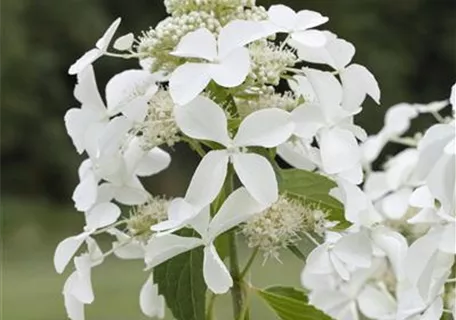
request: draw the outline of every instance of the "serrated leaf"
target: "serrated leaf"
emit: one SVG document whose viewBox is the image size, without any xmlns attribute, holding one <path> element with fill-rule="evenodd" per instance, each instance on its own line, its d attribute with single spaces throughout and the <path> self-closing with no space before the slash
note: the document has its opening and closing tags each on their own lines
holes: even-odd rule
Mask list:
<svg viewBox="0 0 456 320">
<path fill-rule="evenodd" d="M 329 195 L 330 190 L 337 187 L 336 183 L 328 178 L 316 173 L 297 169 L 282 169 L 280 172 L 280 180 L 279 185 L 280 191 L 288 194 L 289 196 L 300 199 L 305 203 L 317 207 L 319 207 L 328 213 L 328 219 L 332 221 L 337 221 L 341 222 L 343 227 L 348 227 L 349 225 L 345 219 L 344 214 L 344 208 L 341 202 Z"/>
<path fill-rule="evenodd" d="M 331 317 L 328 316 L 321 311 L 308 304 L 308 300 L 306 295 L 303 291 L 290 287 L 274 286 L 276 287 L 270 287 L 264 290 L 258 290 L 257 293 L 268 305 L 276 314 L 281 320 L 331 320 Z"/>
<path fill-rule="evenodd" d="M 159 288 L 159 293 L 163 295 L 169 308 L 172 312 L 175 319 L 180 320 L 205 320 L 205 300 L 207 287 L 204 280 L 202 271 L 203 269 L 203 248 L 198 248 L 179 255 L 158 266 L 154 269 L 154 279 Z"/>
</svg>

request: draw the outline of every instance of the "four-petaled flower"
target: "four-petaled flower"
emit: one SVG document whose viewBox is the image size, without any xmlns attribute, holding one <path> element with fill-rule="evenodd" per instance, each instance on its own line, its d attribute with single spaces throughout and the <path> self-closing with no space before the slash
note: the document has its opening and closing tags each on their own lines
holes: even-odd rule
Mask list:
<svg viewBox="0 0 456 320">
<path fill-rule="evenodd" d="M 255 200 L 245 188 L 241 187 L 230 194 L 218 212 L 210 220 L 210 212 L 208 206 L 202 209 L 189 224 L 197 231 L 201 238 L 191 237 L 185 237 L 172 234 L 160 235 L 152 238 L 147 245 L 146 250 L 145 262 L 149 268 L 155 267 L 175 256 L 204 245 L 203 275 L 208 288 L 213 292 L 219 294 L 227 292 L 233 283 L 230 273 L 224 264 L 217 252 L 213 242 L 218 236 L 250 218 L 254 214 L 263 211 L 266 207 Z"/>
</svg>

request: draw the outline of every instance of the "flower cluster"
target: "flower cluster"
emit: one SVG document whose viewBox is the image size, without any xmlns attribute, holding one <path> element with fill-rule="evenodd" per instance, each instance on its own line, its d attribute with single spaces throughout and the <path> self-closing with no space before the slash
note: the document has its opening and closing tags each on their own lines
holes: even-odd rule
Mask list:
<svg viewBox="0 0 456 320">
<path fill-rule="evenodd" d="M 455 316 L 454 299 L 455 282 L 452 278 L 456 251 L 455 236 L 455 166 L 456 156 L 454 119 L 456 83 L 452 89 L 450 103 L 453 109 L 453 117 L 442 117 L 438 112 L 449 104 L 448 100 L 436 102 L 427 105 L 402 103 L 391 107 L 387 112 L 383 129 L 377 134 L 368 137 L 362 145 L 362 162 L 367 174 L 363 189 L 341 183 L 333 192 L 345 205 L 345 217 L 354 225 L 341 233 L 328 232 L 324 242 L 311 253 L 302 274 L 302 284 L 311 291 L 310 302 L 336 319 L 358 319 L 358 312 L 371 319 L 399 319 L 403 320 L 424 319 L 440 319 L 445 311 Z M 410 127 L 412 119 L 427 113 L 433 114 L 439 123 L 432 126 L 423 133 L 412 137 L 403 137 Z M 381 171 L 372 171 L 372 163 L 387 143 L 397 143 L 405 145 L 405 149 L 386 161 Z"/>
<path fill-rule="evenodd" d="M 372 172 L 370 165 L 388 141 L 410 141 L 399 136 L 407 130 L 409 120 L 421 112 L 437 113 L 446 103 L 430 106 L 400 106 L 390 109 L 384 130 L 371 138 L 353 120 L 368 95 L 379 104 L 380 92 L 376 80 L 364 66 L 350 63 L 356 51 L 353 45 L 330 32 L 313 29 L 327 22 L 328 18 L 309 10 L 295 11 L 283 5 L 274 5 L 267 10 L 250 1 L 166 0 L 165 5 L 170 16 L 135 39 L 131 33 L 118 38 L 110 51 L 111 43 L 121 19 L 116 20 L 92 49 L 70 67 L 69 73 L 78 75 L 74 94 L 82 107 L 70 109 L 65 116 L 66 128 L 78 153 L 87 155 L 78 171 L 80 182 L 72 195 L 76 209 L 84 213 L 85 225 L 81 233 L 63 240 L 57 247 L 53 261 L 57 272 L 62 273 L 73 258 L 75 266 L 63 289 L 66 310 L 71 320 L 84 320 L 84 305 L 94 301 L 90 269 L 101 264 L 106 256 L 113 254 L 122 259 L 143 259 L 149 273 L 139 295 L 141 309 L 147 316 L 164 318 L 165 303 L 171 303 L 154 281 L 153 269 L 185 252 L 203 247 L 202 275 L 209 290 L 219 295 L 240 286 L 242 275 L 226 267 L 216 240 L 228 232 L 235 241 L 238 230 L 244 235 L 248 245 L 274 258 L 305 235 L 318 245 L 309 256 L 302 277 L 302 283 L 310 291 L 309 302 L 337 319 L 357 319 L 358 309 L 369 318 L 380 319 L 396 318 L 405 319 L 442 309 L 443 299 L 454 293 L 454 287 L 444 287 L 454 256 L 451 245 L 454 234 L 454 144 L 454 123 L 448 121 L 430 128 L 415 147 L 389 160 L 383 172 Z M 140 180 L 166 169 L 171 161 L 170 155 L 159 147 L 185 142 L 202 157 L 184 196 L 169 199 L 149 194 Z M 311 189 L 299 194 L 283 185 L 276 155 L 295 168 L 308 171 L 309 176 L 335 188 L 314 197 Z M 99 93 L 92 64 L 102 56 L 138 59 L 141 68 L 124 71 L 114 76 L 106 85 L 104 100 Z M 405 237 L 394 228 L 401 219 L 410 224 L 426 224 L 426 228 L 417 230 L 410 246 Z M 338 220 L 353 224 L 347 230 L 335 232 L 331 209 L 340 205 L 344 209 Z M 104 232 L 113 238 L 112 249 L 103 253 L 94 238 Z M 288 80 L 289 90 L 280 93 L 276 87 L 282 79 Z M 334 71 L 322 71 L 309 66 L 322 64 Z M 324 199 L 329 199 L 331 205 L 324 208 Z M 232 186 L 236 177 L 242 186 Z M 424 258 L 429 265 L 415 263 Z M 325 240 L 321 245 L 313 236 Z M 362 189 L 365 171 L 368 178 Z M 238 258 L 230 256 L 231 264 Z"/>
</svg>

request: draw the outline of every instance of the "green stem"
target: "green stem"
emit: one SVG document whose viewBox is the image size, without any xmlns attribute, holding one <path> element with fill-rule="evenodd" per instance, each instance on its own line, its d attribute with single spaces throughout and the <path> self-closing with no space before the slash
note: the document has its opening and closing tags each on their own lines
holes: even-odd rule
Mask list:
<svg viewBox="0 0 456 320">
<path fill-rule="evenodd" d="M 259 247 L 255 248 L 250 257 L 244 268 L 240 274 L 240 279 L 243 279 L 249 270 L 253 263 L 259 251 Z"/>
<path fill-rule="evenodd" d="M 208 311 L 207 309 L 206 319 L 209 320 L 214 320 L 214 311 L 215 301 L 217 297 L 217 295 L 216 294 L 212 294 L 208 305 Z"/>
<path fill-rule="evenodd" d="M 244 299 L 242 290 L 240 282 L 240 275 L 239 262 L 237 248 L 236 238 L 235 231 L 233 231 L 228 234 L 229 240 L 229 247 L 230 265 L 230 269 L 231 275 L 233 279 L 233 285 L 231 289 L 231 293 L 232 297 L 234 318 L 238 319 L 241 313 L 244 303 Z"/>
<path fill-rule="evenodd" d="M 249 289 L 245 283 L 244 281 L 243 286 L 243 291 L 245 295 L 245 300 L 242 306 L 242 308 L 238 318 L 236 319 L 241 320 L 245 320 L 247 315 L 248 315 L 249 309 L 250 292 Z"/>
</svg>

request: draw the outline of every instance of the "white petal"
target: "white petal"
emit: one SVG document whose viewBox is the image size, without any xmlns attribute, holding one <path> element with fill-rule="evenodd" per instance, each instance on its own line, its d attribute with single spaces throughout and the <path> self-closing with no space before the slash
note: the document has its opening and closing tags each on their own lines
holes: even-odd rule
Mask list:
<svg viewBox="0 0 456 320">
<path fill-rule="evenodd" d="M 443 313 L 443 302 L 441 297 L 438 297 L 420 317 L 420 320 L 440 320 Z"/>
<path fill-rule="evenodd" d="M 255 21 L 237 20 L 233 20 L 226 25 L 222 28 L 218 37 L 218 58 L 224 60 L 227 56 L 232 54 L 234 50 L 244 46 L 267 35 L 267 32 L 259 22 Z"/>
<path fill-rule="evenodd" d="M 257 111 L 247 116 L 241 123 L 233 142 L 237 146 L 262 146 L 268 148 L 276 147 L 289 139 L 294 129 L 294 126 L 291 121 L 289 113 L 283 110 L 275 108 L 270 108 Z"/>
<path fill-rule="evenodd" d="M 314 163 L 306 156 L 306 154 L 301 151 L 298 146 L 295 146 L 291 143 L 285 143 L 278 146 L 277 149 L 277 154 L 286 162 L 290 165 L 294 167 L 302 170 L 313 171 L 316 167 Z"/>
<path fill-rule="evenodd" d="M 323 16 L 319 13 L 314 11 L 308 10 L 302 10 L 297 13 L 297 22 L 296 29 L 299 30 L 303 30 L 315 27 L 325 23 L 329 20 L 328 17 Z"/>
<path fill-rule="evenodd" d="M 289 85 L 291 90 L 297 95 L 302 95 L 306 103 L 306 105 L 309 103 L 313 103 L 316 99 L 314 90 L 312 86 L 306 77 L 298 75 L 294 75 L 288 82 Z"/>
<path fill-rule="evenodd" d="M 351 168 L 347 170 L 345 170 L 337 174 L 337 176 L 344 179 L 349 182 L 357 185 L 363 182 L 363 178 L 364 176 L 362 166 L 359 162 L 358 164 Z"/>
<path fill-rule="evenodd" d="M 326 64 L 337 70 L 341 70 L 350 63 L 355 53 L 355 47 L 351 43 L 341 39 L 337 39 L 334 34 L 326 31 L 323 31 L 326 37 L 326 45 L 323 47 L 318 47 L 314 48 L 300 45 L 296 46 L 298 50 L 298 55 L 300 59 L 313 63 Z"/>
<path fill-rule="evenodd" d="M 227 152 L 224 150 L 216 150 L 210 152 L 203 157 L 194 174 L 191 181 L 186 194 L 185 199 L 194 206 L 198 208 L 204 207 L 211 203 L 216 198 L 222 187 L 226 176 L 229 158 Z"/>
<path fill-rule="evenodd" d="M 312 140 L 320 128 L 324 127 L 326 122 L 322 109 L 319 105 L 315 104 L 306 105 L 300 106 L 292 111 L 292 119 L 295 124 L 295 129 L 294 134 L 299 137 L 304 138 L 302 139 Z"/>
<path fill-rule="evenodd" d="M 449 223 L 443 228 L 442 232 L 439 248 L 442 252 L 448 253 L 454 255 L 456 254 L 456 227 L 455 223 Z"/>
<path fill-rule="evenodd" d="M 119 73 L 111 78 L 106 85 L 106 93 L 107 107 L 110 114 L 114 115 L 140 103 L 144 104 L 145 108 L 147 108 L 147 102 L 155 93 L 158 89 L 155 76 L 148 71 L 131 69 Z M 138 121 L 142 121 L 141 116 Z M 144 111 L 142 116 L 145 116 Z"/>
<path fill-rule="evenodd" d="M 268 11 L 268 15 L 271 22 L 278 26 L 283 28 L 285 32 L 286 31 L 290 31 L 294 30 L 297 20 L 297 15 L 295 11 L 288 7 L 284 5 L 272 5 Z"/>
<path fill-rule="evenodd" d="M 388 186 L 385 173 L 381 171 L 377 172 L 373 170 L 368 176 L 365 182 L 364 187 L 364 192 L 368 195 L 370 199 L 374 201 L 386 195 L 390 191 L 390 187 Z"/>
<path fill-rule="evenodd" d="M 121 18 L 117 18 L 109 27 L 105 32 L 101 38 L 96 42 L 96 47 L 102 51 L 102 52 L 106 52 L 106 51 L 109 46 L 111 41 L 121 22 Z"/>
<path fill-rule="evenodd" d="M 89 235 L 89 233 L 82 233 L 75 236 L 69 237 L 60 242 L 57 247 L 54 254 L 54 266 L 57 273 L 62 273 L 69 262 L 85 240 Z"/>
<path fill-rule="evenodd" d="M 104 260 L 104 256 L 102 251 L 95 239 L 89 236 L 86 240 L 87 250 L 91 263 L 92 267 L 100 265 Z"/>
<path fill-rule="evenodd" d="M 158 286 L 154 283 L 151 275 L 146 281 L 142 287 L 140 292 L 140 296 L 139 298 L 141 311 L 148 317 L 154 317 L 163 318 L 165 311 L 165 302 L 164 297 L 158 294 Z"/>
<path fill-rule="evenodd" d="M 349 281 L 350 279 L 350 273 L 346 266 L 338 256 L 334 254 L 330 254 L 330 256 L 329 256 L 333 267 L 336 272 L 341 279 L 345 281 Z"/>
<path fill-rule="evenodd" d="M 149 176 L 160 172 L 167 168 L 171 162 L 171 158 L 169 154 L 165 151 L 157 147 L 149 151 L 146 155 L 137 165 L 135 170 L 135 174 L 139 176 Z"/>
<path fill-rule="evenodd" d="M 190 221 L 189 220 L 189 225 L 197 232 L 200 234 L 203 239 L 207 239 L 208 228 L 209 226 L 211 216 L 210 211 L 210 206 L 208 205 L 198 212 L 194 218 Z"/>
<path fill-rule="evenodd" d="M 112 203 L 101 203 L 96 205 L 85 214 L 87 227 L 91 230 L 101 228 L 109 225 L 117 221 L 121 213 L 120 208 L 116 205 Z"/>
<path fill-rule="evenodd" d="M 335 76 L 331 73 L 308 68 L 303 70 L 304 71 L 319 101 L 323 108 L 326 118 L 331 116 L 327 113 L 333 112 L 335 106 L 339 106 L 342 101 L 343 93 L 341 85 Z"/>
<path fill-rule="evenodd" d="M 409 207 L 409 201 L 411 194 L 411 189 L 407 188 L 403 188 L 388 195 L 381 200 L 381 205 L 382 211 L 389 219 L 396 220 L 400 219 L 406 214 Z"/>
<path fill-rule="evenodd" d="M 187 33 L 180 41 L 175 50 L 171 54 L 176 56 L 190 58 L 202 58 L 207 60 L 212 61 L 217 57 L 217 46 L 215 37 L 207 28 L 202 28 L 195 31 Z"/>
<path fill-rule="evenodd" d="M 145 252 L 144 247 L 140 242 L 134 240 L 129 236 L 123 232 L 117 229 L 113 228 L 106 231 L 110 234 L 116 237 L 117 241 L 113 241 L 112 245 L 113 247 L 114 253 L 118 258 L 123 259 L 144 259 Z"/>
<path fill-rule="evenodd" d="M 152 238 L 147 245 L 146 248 L 145 262 L 149 268 L 152 268 L 159 265 L 164 262 L 182 253 L 186 252 L 204 244 L 200 238 L 183 237 L 171 234 L 167 234 L 160 237 Z"/>
<path fill-rule="evenodd" d="M 175 121 L 183 133 L 194 139 L 214 141 L 226 145 L 229 143 L 230 139 L 228 135 L 227 120 L 225 113 L 221 107 L 207 97 L 200 96 L 195 99 L 186 105 L 182 106 L 176 106 L 174 110 Z"/>
<path fill-rule="evenodd" d="M 332 174 L 352 169 L 355 166 L 360 163 L 360 151 L 356 139 L 351 132 L 342 129 L 334 128 L 330 130 L 324 130 L 321 134 L 319 142 L 323 167 L 326 172 Z"/>
<path fill-rule="evenodd" d="M 418 116 L 418 112 L 410 105 L 405 103 L 401 103 L 393 106 L 388 109 L 385 115 L 385 125 L 384 129 L 386 133 L 390 136 L 398 136 L 403 134 L 409 129 L 411 120 Z"/>
<path fill-rule="evenodd" d="M 132 46 L 134 41 L 134 37 L 133 33 L 128 33 L 116 39 L 115 43 L 114 41 L 113 47 L 117 50 L 121 51 L 125 51 L 131 49 Z"/>
<path fill-rule="evenodd" d="M 73 64 L 69 67 L 68 73 L 71 75 L 79 74 L 81 72 L 103 55 L 103 52 L 100 50 L 95 48 L 87 52 L 82 56 Z"/>
<path fill-rule="evenodd" d="M 332 263 L 330 259 L 330 255 L 328 250 L 328 246 L 326 244 L 322 244 L 314 249 L 307 258 L 305 266 L 305 271 L 312 274 L 331 274 L 334 270 L 332 266 Z"/>
<path fill-rule="evenodd" d="M 372 234 L 372 240 L 380 249 L 384 251 L 390 262 L 392 266 L 397 278 L 402 276 L 404 262 L 408 247 L 407 240 L 400 234 L 382 227 L 381 227 L 374 230 Z"/>
<path fill-rule="evenodd" d="M 207 86 L 211 79 L 212 64 L 194 63 L 187 63 L 178 67 L 172 74 L 169 81 L 169 92 L 174 102 L 179 105 L 183 105 L 188 103 L 198 96 Z"/>
<path fill-rule="evenodd" d="M 122 186 L 116 188 L 115 199 L 119 202 L 126 205 L 138 205 L 142 204 L 146 202 L 150 195 L 144 188 L 137 178 L 133 178 L 128 183 Z"/>
<path fill-rule="evenodd" d="M 209 239 L 214 240 L 219 235 L 245 221 L 250 218 L 253 214 L 258 213 L 267 208 L 254 199 L 245 188 L 241 187 L 230 194 L 214 217 L 210 223 L 208 234 Z"/>
<path fill-rule="evenodd" d="M 97 85 L 94 70 L 92 65 L 90 65 L 77 75 L 77 83 L 74 90 L 74 95 L 77 100 L 82 104 L 82 108 L 91 110 L 95 114 L 98 119 L 106 116 L 106 108 L 104 103 L 100 95 Z"/>
<path fill-rule="evenodd" d="M 211 66 L 211 76 L 214 81 L 221 86 L 229 88 L 238 86 L 242 84 L 245 80 L 250 70 L 250 58 L 248 50 L 245 48 L 241 47 L 233 50 L 218 63 Z"/>
<path fill-rule="evenodd" d="M 296 32 L 292 34 L 292 39 L 301 45 L 303 45 L 309 47 L 322 47 L 324 46 L 326 42 L 326 38 L 323 32 L 316 30 L 305 30 L 307 31 L 302 31 Z"/>
<path fill-rule="evenodd" d="M 229 272 L 227 268 L 217 253 L 215 248 L 213 244 L 211 244 L 204 248 L 203 275 L 206 283 L 209 289 L 213 292 L 217 294 L 221 294 L 226 293 L 233 284 L 233 281 Z"/>
<path fill-rule="evenodd" d="M 363 232 L 359 232 L 354 234 L 349 234 L 340 239 L 335 245 L 333 250 L 334 254 L 345 263 L 350 266 L 354 266 L 362 268 L 366 268 L 370 267 L 372 260 L 372 247 L 369 239 Z"/>
<path fill-rule="evenodd" d="M 450 215 L 454 215 L 456 204 L 456 183 L 455 179 L 456 173 L 456 155 L 443 155 L 434 165 L 434 167 L 426 178 L 426 182 L 432 195 L 440 202 L 443 210 Z"/>
<path fill-rule="evenodd" d="M 109 121 L 99 138 L 98 145 L 99 151 L 99 155 L 112 155 L 118 153 L 120 148 L 120 145 L 126 134 L 133 126 L 132 122 L 124 116 L 119 116 Z"/>
<path fill-rule="evenodd" d="M 267 159 L 259 155 L 251 153 L 240 153 L 232 155 L 232 160 L 234 168 L 239 179 L 253 197 L 262 204 L 269 205 L 276 201 L 278 197 L 278 188 L 275 173 L 271 165 Z"/>
<path fill-rule="evenodd" d="M 373 319 L 381 319 L 384 317 L 390 316 L 394 314 L 396 309 L 396 306 L 393 298 L 386 294 L 385 292 L 381 291 L 372 285 L 366 285 L 359 295 L 357 301 L 361 312 L 366 316 Z"/>
<path fill-rule="evenodd" d="M 78 153 L 81 154 L 86 148 L 86 134 L 91 124 L 98 120 L 95 114 L 92 112 L 81 109 L 76 108 L 72 108 L 66 112 L 64 119 L 66 129 Z"/>
<path fill-rule="evenodd" d="M 91 278 L 91 271 L 92 263 L 88 254 L 84 254 L 78 257 L 75 257 L 74 262 L 75 262 L 77 277 L 71 289 L 71 294 L 75 296 L 78 300 L 86 304 L 91 304 L 94 300 L 94 295 L 92 287 Z"/>
<path fill-rule="evenodd" d="M 85 319 L 84 310 L 84 304 L 73 296 L 72 294 L 68 293 L 64 293 L 64 303 L 68 318 L 72 320 L 83 320 Z"/>
<path fill-rule="evenodd" d="M 97 192 L 98 182 L 93 173 L 91 173 L 86 175 L 82 181 L 78 184 L 73 193 L 72 198 L 75 204 L 76 209 L 79 211 L 86 211 L 90 209 L 95 203 L 97 198 Z"/>
<path fill-rule="evenodd" d="M 373 135 L 368 137 L 363 143 L 361 147 L 362 148 L 362 152 L 363 162 L 366 163 L 370 163 L 374 161 L 379 155 L 381 151 L 388 141 L 389 137 L 386 136 L 382 134 L 377 134 L 379 135 Z"/>
<path fill-rule="evenodd" d="M 361 106 L 367 93 L 378 105 L 380 102 L 380 90 L 377 82 L 373 75 L 363 66 L 356 64 L 352 64 L 344 70 L 340 72 L 340 75 L 343 86 L 344 94 L 342 106 L 347 110 L 355 110 Z"/>
<path fill-rule="evenodd" d="M 156 231 L 162 231 L 182 227 L 186 224 L 197 215 L 199 211 L 186 201 L 181 198 L 177 198 L 172 200 L 168 208 L 168 219 L 152 226 L 151 225 L 151 230 Z"/>
</svg>

